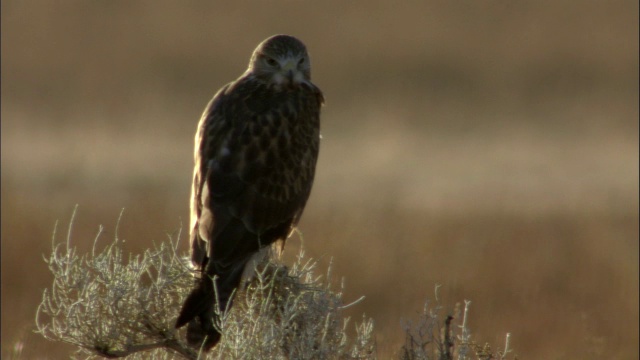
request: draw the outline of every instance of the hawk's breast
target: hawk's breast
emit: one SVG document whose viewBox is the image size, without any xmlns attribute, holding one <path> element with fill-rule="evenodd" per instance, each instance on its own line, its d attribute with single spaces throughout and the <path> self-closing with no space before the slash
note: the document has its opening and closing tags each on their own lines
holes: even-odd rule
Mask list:
<svg viewBox="0 0 640 360">
<path fill-rule="evenodd" d="M 319 148 L 319 114 L 321 102 L 313 88 L 300 86 L 294 89 L 283 89 L 279 91 L 264 85 L 248 81 L 232 85 L 227 92 L 225 101 L 217 111 L 218 117 L 207 132 L 211 140 L 207 182 L 210 190 L 212 206 L 226 206 L 233 216 L 240 217 L 247 226 L 259 232 L 275 224 L 280 224 L 298 217 L 307 200 L 311 190 Z"/>
</svg>

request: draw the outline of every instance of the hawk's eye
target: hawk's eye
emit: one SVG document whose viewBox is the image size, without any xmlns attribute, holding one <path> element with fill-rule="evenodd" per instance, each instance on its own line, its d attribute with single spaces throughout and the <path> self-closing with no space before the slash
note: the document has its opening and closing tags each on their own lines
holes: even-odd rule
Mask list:
<svg viewBox="0 0 640 360">
<path fill-rule="evenodd" d="M 298 62 L 298 64 L 299 66 L 304 64 L 305 60 L 305 58 L 301 58 Z"/>
<path fill-rule="evenodd" d="M 275 67 L 278 65 L 278 62 L 272 58 L 267 57 L 266 59 L 266 63 L 270 66 Z"/>
</svg>

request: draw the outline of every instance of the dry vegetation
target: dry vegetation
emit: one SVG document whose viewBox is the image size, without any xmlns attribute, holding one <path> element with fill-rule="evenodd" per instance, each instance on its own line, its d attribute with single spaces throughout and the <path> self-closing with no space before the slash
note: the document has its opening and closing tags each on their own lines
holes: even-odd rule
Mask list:
<svg viewBox="0 0 640 360">
<path fill-rule="evenodd" d="M 223 335 L 220 343 L 208 354 L 187 345 L 184 332 L 174 328 L 177 312 L 193 285 L 193 279 L 187 257 L 181 257 L 178 253 L 181 232 L 137 255 L 125 253 L 116 227 L 115 238 L 105 244 L 102 226 L 95 238 L 90 252 L 79 253 L 72 235 L 74 212 L 65 240 L 60 242 L 58 232 L 54 231 L 51 254 L 45 260 L 54 279 L 52 285 L 45 289 L 36 316 L 37 332 L 49 340 L 70 344 L 76 348 L 76 354 L 89 359 L 96 357 L 138 359 L 318 359 L 371 360 L 378 358 L 373 320 L 363 315 L 361 323 L 355 324 L 355 331 L 349 331 L 349 318 L 344 316 L 345 309 L 354 305 L 361 300 L 348 304 L 343 301 L 343 287 L 337 290 L 332 288 L 331 266 L 324 276 L 318 274 L 317 262 L 306 258 L 302 249 L 291 266 L 269 261 L 258 264 L 255 275 L 243 285 L 235 295 L 235 307 L 220 314 L 219 328 Z M 404 324 L 405 342 L 398 354 L 399 360 L 509 359 L 509 333 L 502 351 L 493 351 L 488 344 L 481 346 L 472 341 L 467 323 L 470 301 L 465 301 L 464 310 L 445 315 L 440 305 L 430 306 L 428 302 L 418 320 Z M 21 349 L 15 349 L 11 356 L 21 358 Z"/>
<path fill-rule="evenodd" d="M 288 33 L 301 37 L 311 50 L 315 80 L 326 93 L 321 154 L 314 190 L 301 224 L 308 254 L 324 266 L 333 258 L 336 277 L 346 279 L 345 303 L 366 295 L 366 300 L 344 311 L 355 320 L 365 313 L 375 320 L 379 358 L 399 357 L 406 340 L 402 324 L 417 317 L 438 283 L 443 314 L 456 313 L 455 302 L 469 298 L 473 305 L 467 320 L 478 343 L 504 344 L 505 334 L 511 332 L 511 346 L 525 359 L 638 359 L 638 7 L 637 1 L 439 2 L 370 5 L 362 2 L 256 2 L 247 7 L 211 2 L 191 3 L 159 2 L 152 8 L 141 2 L 89 2 L 39 3 L 2 0 L 2 190 L 2 358 L 19 351 L 27 359 L 66 357 L 73 349 L 33 335 L 35 311 L 52 279 L 42 256 L 49 256 L 54 221 L 66 218 L 77 202 L 81 209 L 74 226 L 74 239 L 92 239 L 100 223 L 111 237 L 120 208 L 127 208 L 119 232 L 126 252 L 140 254 L 186 223 L 194 128 L 201 111 L 216 89 L 242 72 L 255 45 L 269 34 Z M 293 264 L 300 241 L 289 242 L 286 263 Z M 77 243 L 79 253 L 91 252 L 93 242 Z"/>
<path fill-rule="evenodd" d="M 211 353 L 206 354 L 189 347 L 184 338 L 184 331 L 177 331 L 174 326 L 179 308 L 193 285 L 193 278 L 186 259 L 176 253 L 181 235 L 179 231 L 173 238 L 155 245 L 141 254 L 128 254 L 123 251 L 123 241 L 116 232 L 115 239 L 105 243 L 102 227 L 94 240 L 92 250 L 86 253 L 79 252 L 71 235 L 72 221 L 65 242 L 54 235 L 52 252 L 46 260 L 54 279 L 53 284 L 45 290 L 36 317 L 38 332 L 48 339 L 73 345 L 79 353 L 89 358 L 99 357 L 141 359 L 170 359 L 174 358 L 199 359 L 375 359 L 375 341 L 373 335 L 373 320 L 364 318 L 356 327 L 356 335 L 350 339 L 347 334 L 348 319 L 343 316 L 341 310 L 349 305 L 342 302 L 342 292 L 331 289 L 331 278 L 318 275 L 315 262 L 305 258 L 302 251 L 290 269 L 278 263 L 265 262 L 259 265 L 255 276 L 236 294 L 235 307 L 222 315 L 219 325 L 224 337 Z"/>
</svg>

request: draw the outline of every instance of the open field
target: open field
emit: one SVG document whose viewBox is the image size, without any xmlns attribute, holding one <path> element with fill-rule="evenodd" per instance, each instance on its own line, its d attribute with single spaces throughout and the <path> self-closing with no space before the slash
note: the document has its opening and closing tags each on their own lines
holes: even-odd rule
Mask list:
<svg viewBox="0 0 640 360">
<path fill-rule="evenodd" d="M 48 342 L 33 334 L 35 310 L 51 278 L 41 256 L 49 251 L 55 220 L 64 234 L 74 205 L 80 204 L 72 239 L 87 250 L 101 223 L 112 237 L 120 208 L 126 208 L 119 232 L 134 254 L 187 223 L 193 136 L 200 113 L 216 90 L 242 72 L 256 43 L 276 32 L 299 36 L 310 48 L 314 81 L 324 90 L 328 104 L 323 110 L 323 139 L 314 189 L 300 226 L 309 255 L 327 263 L 333 258 L 335 278 L 346 278 L 346 301 L 366 295 L 364 302 L 347 310 L 357 319 L 363 312 L 375 319 L 380 358 L 392 358 L 403 342 L 401 320 L 415 318 L 440 283 L 441 303 L 452 311 L 456 302 L 471 299 L 470 326 L 474 340 L 500 346 L 510 331 L 513 347 L 522 359 L 635 359 L 639 357 L 638 106 L 638 3 L 633 1 L 508 3 L 504 2 L 370 4 L 366 2 L 254 2 L 241 6 L 203 1 L 181 6 L 171 2 L 85 2 L 43 3 L 2 1 L 2 189 L 2 341 L 2 358 L 11 354 L 15 344 L 24 343 L 23 359 L 65 358 L 72 348 Z M 296 238 L 290 241 L 292 255 L 301 242 Z"/>
</svg>

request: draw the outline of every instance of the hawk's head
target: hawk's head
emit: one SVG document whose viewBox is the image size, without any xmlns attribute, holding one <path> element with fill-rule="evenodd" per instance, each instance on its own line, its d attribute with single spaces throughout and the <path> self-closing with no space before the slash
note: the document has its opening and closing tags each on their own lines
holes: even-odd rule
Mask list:
<svg viewBox="0 0 640 360">
<path fill-rule="evenodd" d="M 279 86 L 287 85 L 294 86 L 310 81 L 310 61 L 304 44 L 299 40 L 294 37 L 286 35 L 275 35 L 263 41 L 254 51 L 249 65 L 248 72 L 252 73 L 255 77 L 268 83 Z"/>
</svg>

